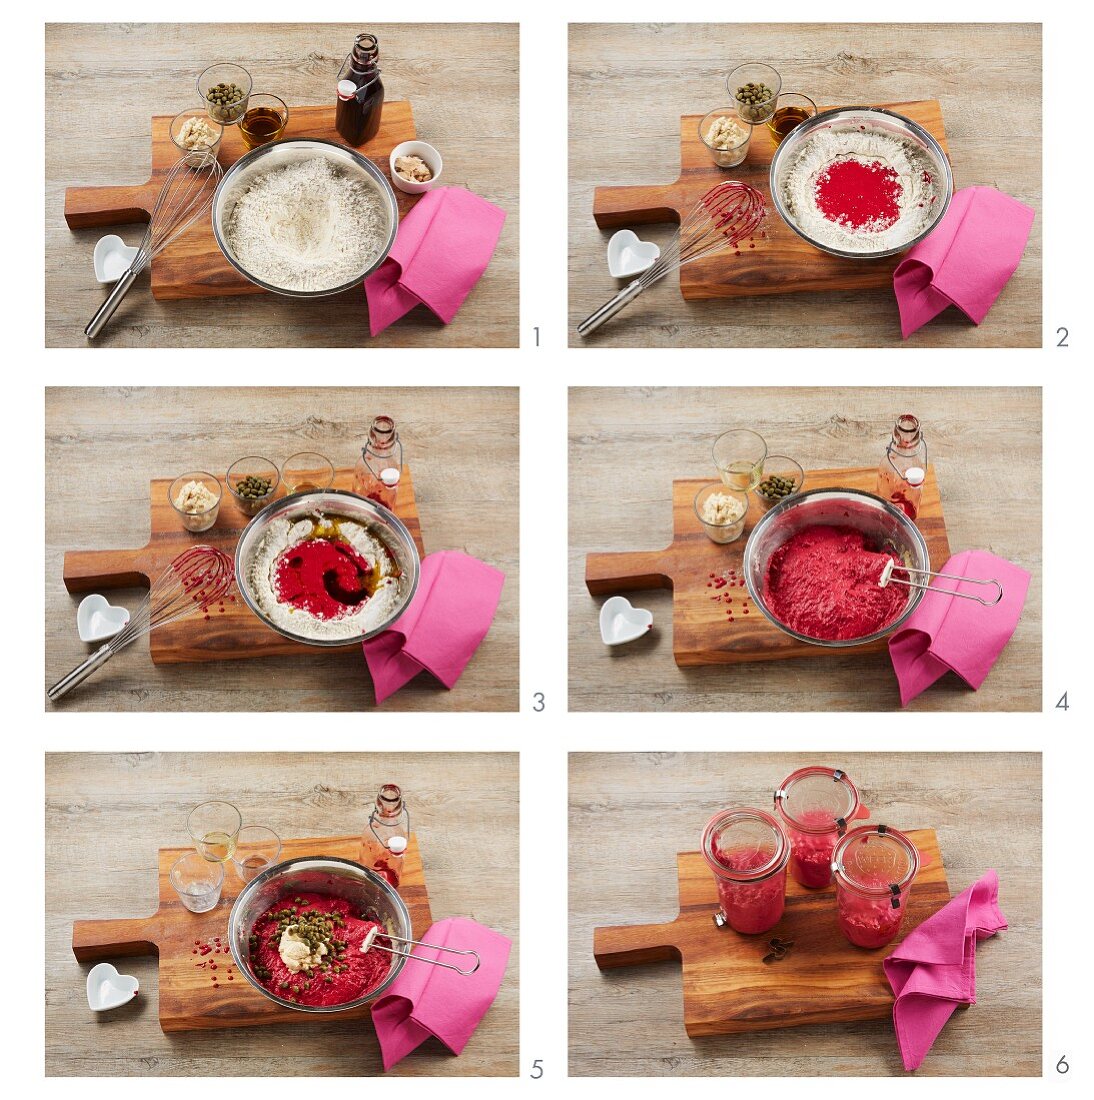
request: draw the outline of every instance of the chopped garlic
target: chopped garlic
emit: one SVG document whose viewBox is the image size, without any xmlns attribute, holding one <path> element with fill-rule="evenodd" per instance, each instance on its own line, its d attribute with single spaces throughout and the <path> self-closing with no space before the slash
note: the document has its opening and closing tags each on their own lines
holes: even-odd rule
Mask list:
<svg viewBox="0 0 1094 1100">
<path fill-rule="evenodd" d="M 704 500 L 702 508 L 702 517 L 704 522 L 713 525 L 722 526 L 734 523 L 742 518 L 745 512 L 745 506 L 742 502 L 727 494 L 714 492 Z"/>
<path fill-rule="evenodd" d="M 748 135 L 747 130 L 727 116 L 720 116 L 711 123 L 706 136 L 707 143 L 715 149 L 726 150 L 734 148 L 742 143 Z"/>
<path fill-rule="evenodd" d="M 175 505 L 178 510 L 187 514 L 198 514 L 206 512 L 216 504 L 218 497 L 203 483 L 196 480 L 190 480 L 179 492 L 175 500 Z"/>
<path fill-rule="evenodd" d="M 216 144 L 216 133 L 207 121 L 201 117 L 193 116 L 185 121 L 180 129 L 178 136 L 179 143 L 187 149 L 210 148 Z"/>
</svg>

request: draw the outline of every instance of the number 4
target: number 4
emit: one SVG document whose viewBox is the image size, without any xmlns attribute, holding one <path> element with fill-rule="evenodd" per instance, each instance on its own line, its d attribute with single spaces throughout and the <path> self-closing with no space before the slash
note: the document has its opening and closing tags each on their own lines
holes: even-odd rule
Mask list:
<svg viewBox="0 0 1094 1100">
<path fill-rule="evenodd" d="M 1055 709 L 1061 709 L 1065 711 L 1069 711 L 1068 694 L 1066 691 L 1055 705 Z"/>
</svg>

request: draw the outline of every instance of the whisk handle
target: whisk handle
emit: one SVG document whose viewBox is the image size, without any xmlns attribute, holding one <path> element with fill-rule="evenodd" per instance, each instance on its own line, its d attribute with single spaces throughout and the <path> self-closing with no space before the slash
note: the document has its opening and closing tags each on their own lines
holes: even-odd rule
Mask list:
<svg viewBox="0 0 1094 1100">
<path fill-rule="evenodd" d="M 82 663 L 54 685 L 48 689 L 48 698 L 52 701 L 57 700 L 86 679 L 104 664 L 112 655 L 112 650 L 109 644 L 104 644 Z"/>
<path fill-rule="evenodd" d="M 131 267 L 120 277 L 107 298 L 84 330 L 86 338 L 91 339 L 96 338 L 116 311 L 121 302 L 136 280 L 138 273 Z"/>
<path fill-rule="evenodd" d="M 580 336 L 586 337 L 619 312 L 643 291 L 643 287 L 640 279 L 635 279 L 614 297 L 578 325 L 577 331 Z"/>
</svg>

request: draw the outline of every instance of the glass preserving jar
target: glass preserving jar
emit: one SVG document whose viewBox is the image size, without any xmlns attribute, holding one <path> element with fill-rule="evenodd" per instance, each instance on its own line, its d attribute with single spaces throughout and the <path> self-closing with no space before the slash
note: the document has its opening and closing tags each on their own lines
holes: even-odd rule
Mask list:
<svg viewBox="0 0 1094 1100">
<path fill-rule="evenodd" d="M 808 766 L 796 770 L 784 780 L 774 794 L 774 809 L 784 825 L 791 848 L 789 873 L 796 882 L 809 889 L 821 889 L 831 884 L 833 854 L 837 841 L 846 833 L 855 817 L 868 817 L 868 811 L 860 805 L 858 792 L 851 780 L 842 770 L 816 766 Z"/>
<path fill-rule="evenodd" d="M 837 844 L 833 854 L 832 869 L 837 887 L 838 920 L 841 931 L 851 943 L 864 948 L 878 948 L 890 943 L 899 933 L 913 880 L 920 866 L 919 853 L 909 839 L 901 833 L 884 825 L 858 827 L 847 833 Z"/>
<path fill-rule="evenodd" d="M 782 917 L 785 903 L 786 876 L 790 847 L 785 834 L 777 819 L 764 811 L 748 808 L 732 808 L 716 814 L 707 825 L 702 836 L 702 852 L 714 876 L 718 891 L 720 910 L 715 916 L 716 924 L 728 923 L 735 931 L 745 934 L 760 934 L 774 927 Z"/>
</svg>

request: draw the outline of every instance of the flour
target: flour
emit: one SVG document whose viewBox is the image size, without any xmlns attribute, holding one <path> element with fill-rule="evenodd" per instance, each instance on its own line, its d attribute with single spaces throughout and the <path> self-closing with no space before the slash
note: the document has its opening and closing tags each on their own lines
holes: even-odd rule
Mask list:
<svg viewBox="0 0 1094 1100">
<path fill-rule="evenodd" d="M 237 201 L 224 227 L 227 244 L 241 266 L 258 278 L 278 288 L 303 291 L 325 291 L 353 280 L 364 272 L 381 251 L 388 229 L 387 211 L 379 193 L 370 183 L 348 177 L 321 156 L 276 169 L 257 177 Z"/>
<path fill-rule="evenodd" d="M 822 129 L 806 140 L 783 178 L 782 197 L 795 224 L 815 241 L 842 251 L 868 253 L 903 247 L 920 234 L 934 218 L 940 198 L 937 167 L 918 145 L 890 134 L 876 131 Z M 899 216 L 892 225 L 879 231 L 863 226 L 856 229 L 830 220 L 819 209 L 816 199 L 817 181 L 835 161 L 854 159 L 867 166 L 879 163 L 895 172 L 900 181 Z"/>
</svg>

